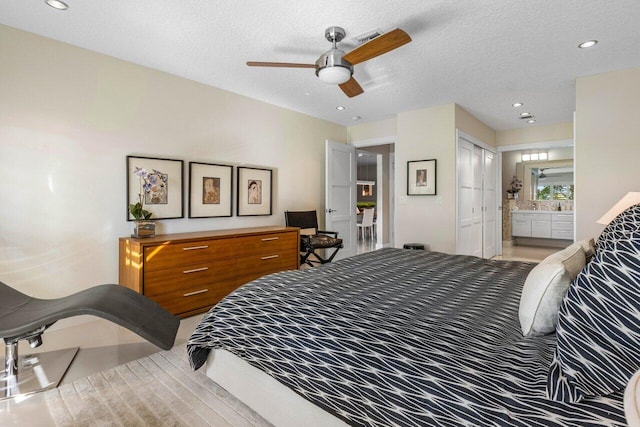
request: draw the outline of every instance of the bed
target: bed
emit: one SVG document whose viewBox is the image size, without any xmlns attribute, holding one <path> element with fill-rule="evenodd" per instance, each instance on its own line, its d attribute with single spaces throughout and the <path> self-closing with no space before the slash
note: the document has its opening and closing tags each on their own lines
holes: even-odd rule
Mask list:
<svg viewBox="0 0 640 427">
<path fill-rule="evenodd" d="M 516 261 L 497 261 L 444 253 L 387 248 L 346 259 L 318 268 L 280 273 L 264 277 L 240 287 L 208 312 L 186 345 L 192 367 L 197 369 L 207 363 L 207 373 L 238 396 L 276 425 L 325 425 L 418 426 L 433 425 L 586 426 L 624 426 L 623 391 L 587 399 L 575 404 L 550 400 L 547 396 L 547 380 L 556 345 L 556 334 L 523 337 L 518 312 L 523 283 L 536 264 Z M 296 418 L 304 407 L 315 413 Z"/>
</svg>

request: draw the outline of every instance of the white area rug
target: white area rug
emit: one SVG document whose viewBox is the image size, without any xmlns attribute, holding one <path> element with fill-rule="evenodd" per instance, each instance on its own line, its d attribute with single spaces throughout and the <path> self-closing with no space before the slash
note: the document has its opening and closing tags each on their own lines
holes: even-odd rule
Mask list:
<svg viewBox="0 0 640 427">
<path fill-rule="evenodd" d="M 187 361 L 185 345 L 180 345 L 171 350 L 158 353 L 90 376 L 45 392 L 46 403 L 54 422 L 59 426 L 244 426 L 271 426 L 268 422 L 202 373 L 192 371 Z"/>
</svg>

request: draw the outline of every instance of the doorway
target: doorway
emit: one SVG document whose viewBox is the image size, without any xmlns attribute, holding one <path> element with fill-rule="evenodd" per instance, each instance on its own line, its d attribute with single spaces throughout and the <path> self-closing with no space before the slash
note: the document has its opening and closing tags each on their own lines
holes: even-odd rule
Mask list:
<svg viewBox="0 0 640 427">
<path fill-rule="evenodd" d="M 498 159 L 500 176 L 498 192 L 502 207 L 499 217 L 502 227 L 499 228 L 501 245 L 500 254 L 505 254 L 530 251 L 538 251 L 544 248 L 556 251 L 567 246 L 574 241 L 575 231 L 575 224 L 573 200 L 574 186 L 574 147 L 573 140 L 559 140 L 498 147 Z M 563 220 L 556 225 L 558 219 Z"/>
<path fill-rule="evenodd" d="M 381 139 L 352 142 L 352 144 L 356 149 L 357 169 L 358 173 L 357 180 L 357 202 L 353 209 L 359 211 L 359 220 L 364 217 L 363 208 L 374 208 L 375 219 L 372 233 L 366 230 L 361 234 L 359 229 L 358 248 L 358 253 L 368 252 L 384 247 L 394 247 L 394 172 L 395 168 L 394 157 L 395 142 L 393 138 L 382 138 Z"/>
</svg>

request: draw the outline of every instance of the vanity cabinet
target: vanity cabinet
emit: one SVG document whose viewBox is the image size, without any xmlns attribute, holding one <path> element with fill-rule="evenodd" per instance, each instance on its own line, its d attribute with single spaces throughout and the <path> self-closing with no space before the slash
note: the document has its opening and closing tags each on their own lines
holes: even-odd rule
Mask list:
<svg viewBox="0 0 640 427">
<path fill-rule="evenodd" d="M 243 284 L 267 274 L 299 268 L 299 228 L 273 226 L 263 227 L 161 235 L 150 238 L 119 238 L 119 283 L 152 299 L 173 314 L 183 317 L 206 311 L 232 291 Z"/>
<path fill-rule="evenodd" d="M 521 237 L 531 237 L 531 221 L 524 213 L 516 212 L 512 212 L 512 236 Z"/>
<path fill-rule="evenodd" d="M 512 236 L 517 237 L 544 238 L 573 240 L 573 213 L 550 212 L 538 211 L 514 211 L 512 214 Z"/>
<path fill-rule="evenodd" d="M 555 213 L 552 213 L 552 238 L 557 239 L 574 240 L 574 217 L 573 213 L 566 213 L 559 212 Z"/>
</svg>

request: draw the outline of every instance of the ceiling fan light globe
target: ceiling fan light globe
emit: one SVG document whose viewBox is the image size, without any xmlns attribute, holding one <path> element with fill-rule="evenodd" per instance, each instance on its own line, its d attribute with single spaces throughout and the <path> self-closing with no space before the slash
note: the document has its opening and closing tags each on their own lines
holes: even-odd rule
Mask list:
<svg viewBox="0 0 640 427">
<path fill-rule="evenodd" d="M 351 70 L 347 68 L 340 66 L 334 66 L 321 69 L 318 72 L 318 76 L 320 80 L 326 83 L 331 84 L 341 84 L 347 82 L 351 77 Z"/>
</svg>

